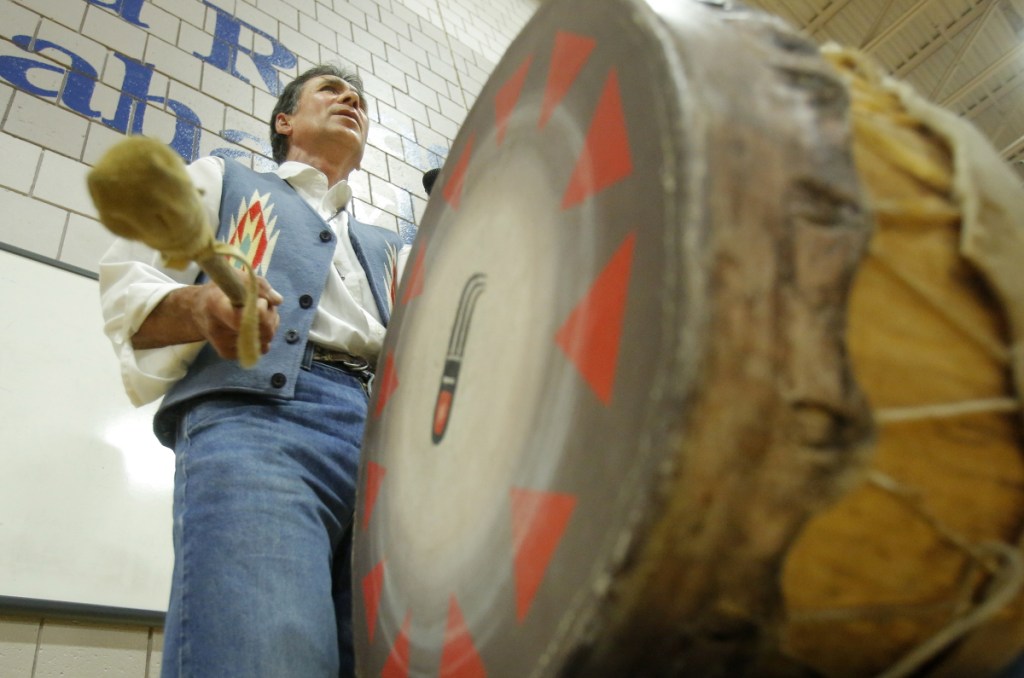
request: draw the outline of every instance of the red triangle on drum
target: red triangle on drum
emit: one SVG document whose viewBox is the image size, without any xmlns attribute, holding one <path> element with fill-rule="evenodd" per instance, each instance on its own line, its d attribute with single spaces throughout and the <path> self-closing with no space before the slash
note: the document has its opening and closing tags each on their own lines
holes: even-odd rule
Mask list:
<svg viewBox="0 0 1024 678">
<path fill-rule="evenodd" d="M 538 128 L 543 129 L 554 110 L 560 103 L 578 76 L 596 45 L 595 39 L 559 30 L 555 37 L 555 41 Z"/>
<path fill-rule="evenodd" d="M 420 295 L 423 290 L 424 263 L 425 255 L 425 247 L 420 247 L 409 274 L 409 280 L 405 287 L 401 300 L 401 304 L 407 304 L 414 298 Z"/>
<path fill-rule="evenodd" d="M 389 352 L 386 357 L 383 371 L 380 377 L 380 382 L 376 405 L 374 412 L 374 417 L 379 417 L 388 401 L 398 386 L 398 381 L 394 366 L 393 352 Z"/>
<path fill-rule="evenodd" d="M 529 56 L 524 62 L 504 85 L 499 90 L 495 100 L 497 133 L 497 145 L 502 144 L 509 118 L 519 99 L 533 57 Z"/>
<path fill-rule="evenodd" d="M 562 200 L 562 209 L 566 209 L 583 201 L 629 175 L 632 171 L 631 153 L 616 70 L 611 69 L 588 132 L 584 148 L 579 157 L 576 166 Z"/>
<path fill-rule="evenodd" d="M 385 561 L 381 560 L 362 580 L 362 589 L 365 608 L 369 642 L 373 642 L 378 614 L 383 583 Z"/>
<path fill-rule="evenodd" d="M 440 678 L 484 678 L 487 674 L 485 667 L 474 644 L 455 596 L 451 596 L 447 624 L 440 668 Z"/>
<path fill-rule="evenodd" d="M 409 630 L 411 622 L 411 613 L 407 613 L 404 622 L 391 650 L 381 673 L 381 678 L 409 678 Z"/>
<path fill-rule="evenodd" d="M 465 146 L 459 159 L 453 170 L 452 175 L 443 188 L 442 194 L 445 199 L 453 208 L 458 209 L 464 185 L 465 177 L 475 138 L 475 134 L 471 135 Z"/>
<path fill-rule="evenodd" d="M 368 528 L 374 507 L 377 500 L 381 484 L 386 473 L 386 468 L 374 462 L 369 461 L 366 466 L 366 478 L 364 503 L 362 521 L 362 530 Z"/>
<path fill-rule="evenodd" d="M 619 247 L 583 299 L 574 309 L 555 336 L 555 341 L 577 368 L 586 382 L 605 406 L 610 405 L 617 368 L 617 364 L 635 243 L 635 232 L 631 232 Z"/>
<path fill-rule="evenodd" d="M 573 495 L 535 491 L 521 488 L 511 488 L 512 525 L 514 544 L 514 572 L 516 588 L 516 607 L 517 621 L 522 622 L 530 608 L 546 572 L 551 559 L 563 535 L 576 503 L 576 499 Z"/>
</svg>

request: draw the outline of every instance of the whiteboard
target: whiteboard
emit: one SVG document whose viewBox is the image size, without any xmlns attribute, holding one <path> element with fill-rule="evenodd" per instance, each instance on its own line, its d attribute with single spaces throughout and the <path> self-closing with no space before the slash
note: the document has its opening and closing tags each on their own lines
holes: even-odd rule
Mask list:
<svg viewBox="0 0 1024 678">
<path fill-rule="evenodd" d="M 105 616 L 130 618 L 146 611 L 161 616 L 166 609 L 172 565 L 171 510 L 174 454 L 159 444 L 150 430 L 155 404 L 136 410 L 122 390 L 117 361 L 103 330 L 96 279 L 0 249 L 0 411 L 4 422 L 0 446 L 0 609 L 22 603 L 53 611 L 109 611 Z"/>
</svg>

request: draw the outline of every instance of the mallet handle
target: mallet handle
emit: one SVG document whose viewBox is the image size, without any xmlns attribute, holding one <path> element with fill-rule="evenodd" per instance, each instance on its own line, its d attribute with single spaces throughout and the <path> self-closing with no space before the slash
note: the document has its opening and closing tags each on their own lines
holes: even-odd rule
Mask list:
<svg viewBox="0 0 1024 678">
<path fill-rule="evenodd" d="M 242 307 L 244 303 L 246 290 L 242 281 L 238 276 L 234 269 L 222 255 L 216 254 L 202 259 L 197 259 L 197 263 L 210 278 L 228 297 L 234 307 Z"/>
</svg>

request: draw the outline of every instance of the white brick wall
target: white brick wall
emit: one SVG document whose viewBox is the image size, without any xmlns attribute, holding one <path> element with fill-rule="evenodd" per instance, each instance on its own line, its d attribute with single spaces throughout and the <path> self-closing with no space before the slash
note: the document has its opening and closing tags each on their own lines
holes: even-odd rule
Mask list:
<svg viewBox="0 0 1024 678">
<path fill-rule="evenodd" d="M 147 101 L 135 107 L 134 116 L 145 110 L 142 132 L 170 143 L 179 125 L 174 106 L 183 105 L 195 112 L 202 130 L 194 150 L 198 154 L 227 151 L 246 163 L 266 170 L 268 116 L 276 100 L 252 60 L 240 52 L 235 68 L 248 82 L 201 60 L 212 52 L 218 12 L 200 0 L 145 0 L 138 17 L 147 27 L 136 26 L 103 5 L 115 3 L 84 0 L 0 0 L 0 154 L 6 161 L 0 167 L 0 242 L 91 271 L 112 238 L 96 220 L 82 182 L 89 167 L 122 135 L 110 122 L 132 102 L 122 96 L 127 75 L 147 72 L 138 63 L 126 67 L 124 58 L 149 64 Z M 427 204 L 421 183 L 422 172 L 443 162 L 462 121 L 501 53 L 536 9 L 536 0 L 209 0 L 279 42 L 297 57 L 297 64 L 283 70 L 283 82 L 316 61 L 337 59 L 358 70 L 371 97 L 371 133 L 363 168 L 351 178 L 357 217 L 409 236 Z M 0 616 L 0 677 L 15 678 L 118 676 L 153 678 L 158 675 L 163 640 L 159 629 L 74 623 L 53 619 Z M 267 55 L 271 40 L 245 28 L 238 38 L 243 48 Z M 31 66 L 22 73 L 27 82 L 13 82 L 4 76 L 17 64 Z M 44 40 L 76 55 L 75 59 L 60 49 L 32 50 L 30 39 Z"/>
<path fill-rule="evenodd" d="M 218 12 L 198 0 L 146 0 L 138 15 L 145 28 L 129 22 L 99 2 L 84 0 L 0 0 L 0 56 L 34 62 L 28 76 L 33 92 L 0 79 L 0 146 L 37 158 L 41 148 L 67 159 L 64 168 L 88 166 L 121 135 L 108 125 L 126 101 L 121 97 L 126 75 L 125 57 L 152 65 L 145 94 L 160 101 L 147 101 L 142 132 L 171 142 L 179 119 L 167 99 L 193 110 L 202 129 L 192 155 L 223 151 L 250 165 L 265 168 L 266 141 L 267 118 L 275 99 L 252 60 L 240 53 L 235 61 L 236 76 L 200 59 L 213 51 Z M 481 0 L 240 0 L 213 4 L 255 28 L 239 31 L 241 49 L 267 54 L 274 39 L 295 55 L 298 63 L 284 72 L 284 80 L 317 61 L 337 59 L 356 67 L 366 82 L 374 125 L 362 178 L 354 180 L 357 195 L 365 204 L 361 216 L 391 229 L 421 213 L 424 196 L 416 174 L 442 163 L 458 128 L 500 54 L 536 8 L 536 0 L 512 0 L 496 4 Z M 2 185 L 26 197 L 87 219 L 93 215 L 80 190 L 57 189 L 39 180 L 34 189 L 26 188 L 25 163 L 0 173 Z M 54 252 L 53 224 L 5 225 L 2 241 L 19 246 L 41 242 L 40 255 Z M 95 270 L 94 250 L 77 251 L 81 238 L 65 238 L 63 232 L 56 238 L 61 258 Z M 83 115 L 83 95 L 69 102 L 67 70 L 76 62 L 79 87 L 97 72 L 101 82 L 92 85 Z M 14 41 L 15 35 L 26 35 L 60 46 L 35 52 Z M 46 176 L 79 181 L 81 171 Z M 52 210 L 32 208 L 28 213 L 47 216 Z"/>
<path fill-rule="evenodd" d="M 0 617 L 0 675 L 16 677 L 32 675 L 41 622 L 10 618 Z"/>
</svg>

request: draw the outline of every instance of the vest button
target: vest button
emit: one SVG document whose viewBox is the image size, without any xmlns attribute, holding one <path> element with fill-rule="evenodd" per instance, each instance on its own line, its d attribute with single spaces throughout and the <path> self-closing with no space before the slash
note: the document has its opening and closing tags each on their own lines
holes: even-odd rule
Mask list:
<svg viewBox="0 0 1024 678">
<path fill-rule="evenodd" d="M 290 344 L 293 344 L 299 341 L 300 337 L 299 332 L 293 329 L 289 329 L 285 334 L 285 341 Z"/>
<path fill-rule="evenodd" d="M 308 294 L 303 294 L 299 299 L 299 304 L 301 308 L 306 309 L 310 308 L 313 304 L 313 300 L 312 296 Z"/>
<path fill-rule="evenodd" d="M 275 388 L 282 388 L 287 383 L 287 378 L 285 374 L 281 373 L 276 373 L 271 376 L 271 385 Z"/>
<path fill-rule="evenodd" d="M 332 241 L 333 235 L 331 231 L 325 229 L 320 232 L 319 235 L 321 241 L 326 243 Z"/>
</svg>

